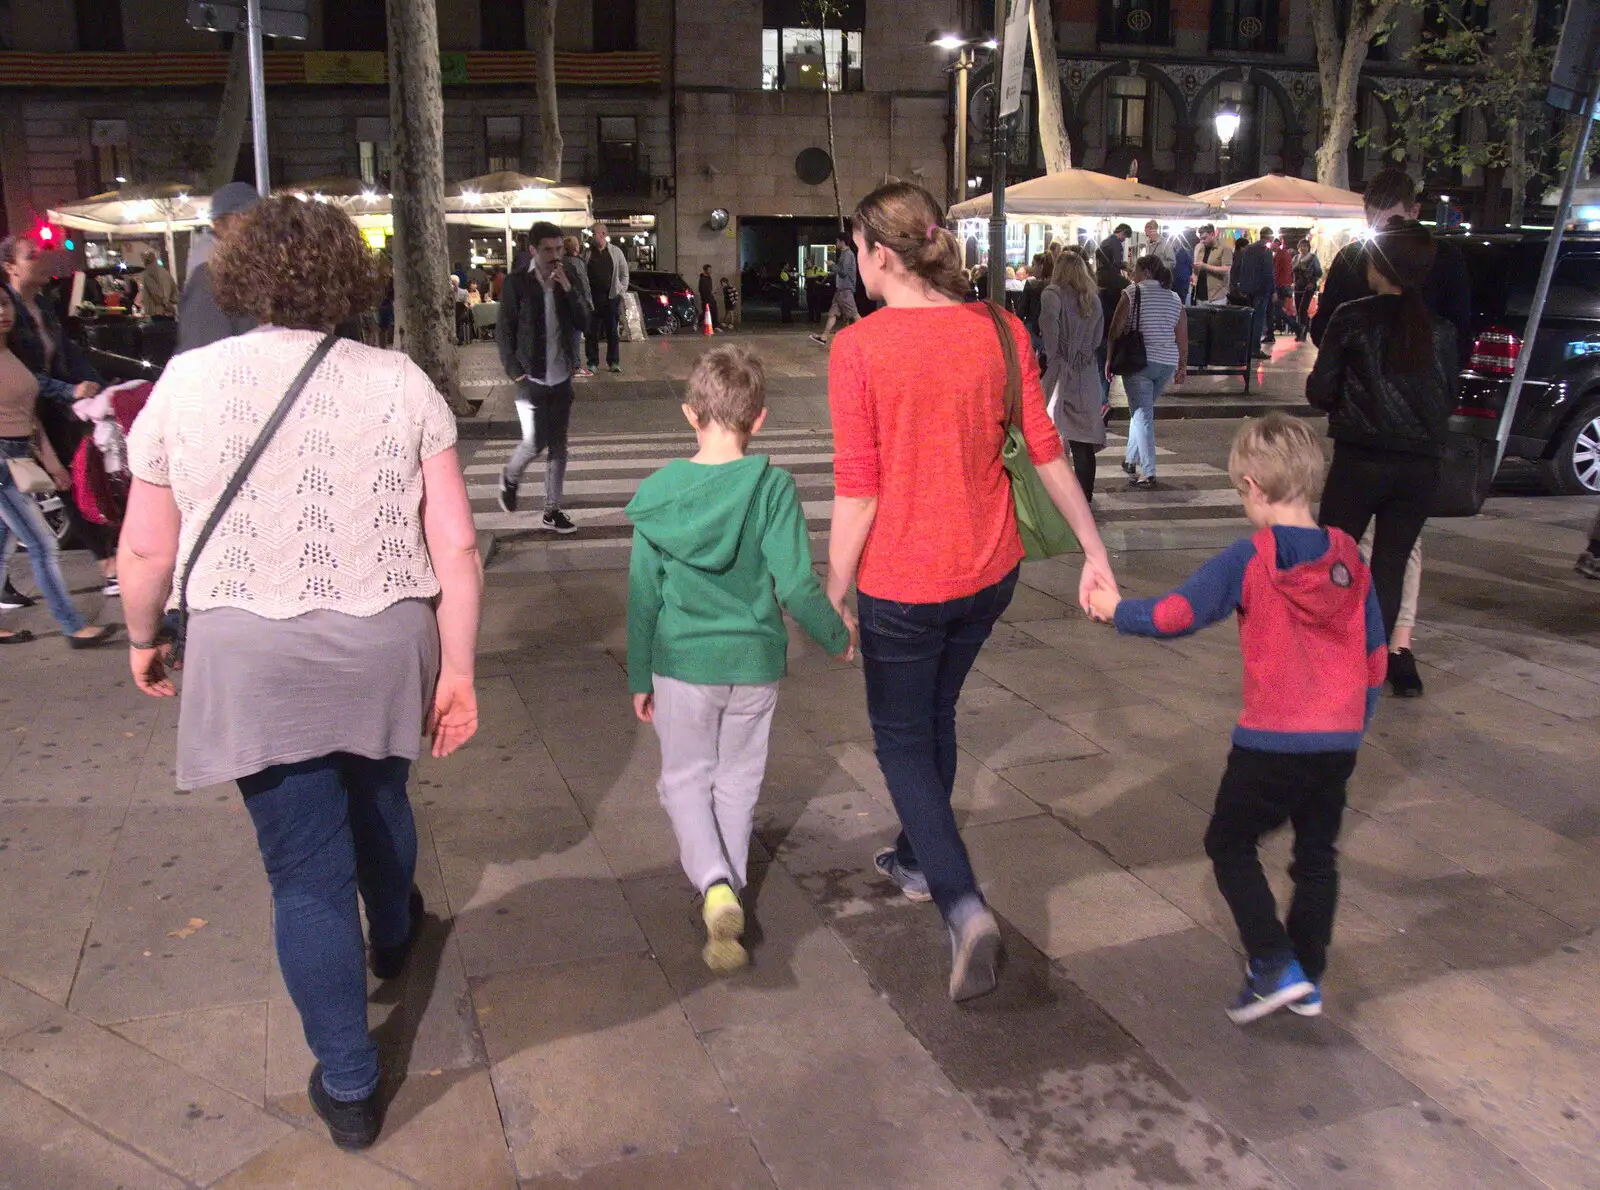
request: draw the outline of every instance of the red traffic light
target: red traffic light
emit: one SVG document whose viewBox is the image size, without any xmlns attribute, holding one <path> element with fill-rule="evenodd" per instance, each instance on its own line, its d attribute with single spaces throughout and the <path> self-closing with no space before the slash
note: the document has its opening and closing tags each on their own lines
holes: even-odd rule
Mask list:
<svg viewBox="0 0 1600 1190">
<path fill-rule="evenodd" d="M 53 226 L 46 224 L 41 224 L 36 231 L 36 237 L 42 245 L 53 246 L 56 240 L 56 230 Z"/>
</svg>

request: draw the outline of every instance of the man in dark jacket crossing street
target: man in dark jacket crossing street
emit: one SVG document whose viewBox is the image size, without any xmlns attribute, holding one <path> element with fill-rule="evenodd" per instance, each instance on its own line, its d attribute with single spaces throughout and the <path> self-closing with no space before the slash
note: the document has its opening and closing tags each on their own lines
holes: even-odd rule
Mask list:
<svg viewBox="0 0 1600 1190">
<path fill-rule="evenodd" d="M 546 459 L 541 528 L 565 535 L 577 531 L 562 509 L 569 422 L 573 402 L 574 344 L 578 333 L 588 325 L 591 311 L 564 263 L 562 233 L 556 226 L 540 221 L 530 231 L 531 258 L 526 268 L 508 275 L 503 286 L 496 336 L 503 369 L 517 384 L 516 405 L 523 435 L 501 478 L 499 503 L 506 512 L 516 512 L 519 486 L 525 469 L 542 453 Z"/>
</svg>

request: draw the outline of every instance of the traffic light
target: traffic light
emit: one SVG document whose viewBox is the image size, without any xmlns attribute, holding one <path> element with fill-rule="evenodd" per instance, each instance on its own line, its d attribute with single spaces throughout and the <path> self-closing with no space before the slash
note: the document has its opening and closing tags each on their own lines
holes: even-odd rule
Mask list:
<svg viewBox="0 0 1600 1190">
<path fill-rule="evenodd" d="M 37 231 L 37 237 L 40 243 L 46 246 L 54 246 L 55 236 L 55 229 L 51 226 L 47 224 L 41 224 Z"/>
</svg>

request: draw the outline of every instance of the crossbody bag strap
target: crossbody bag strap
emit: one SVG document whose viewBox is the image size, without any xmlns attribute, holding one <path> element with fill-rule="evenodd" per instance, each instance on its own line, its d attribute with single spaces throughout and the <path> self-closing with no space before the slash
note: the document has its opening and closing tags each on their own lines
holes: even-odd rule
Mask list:
<svg viewBox="0 0 1600 1190">
<path fill-rule="evenodd" d="M 202 550 L 246 481 L 252 469 L 269 444 L 312 375 L 337 342 L 336 335 L 329 333 L 318 344 L 263 427 L 226 486 L 197 537 L 184 568 L 179 587 L 178 613 L 181 621 L 187 618 L 187 587 L 195 564 Z"/>
<path fill-rule="evenodd" d="M 1006 423 L 1021 428 L 1021 369 L 1015 340 L 1007 325 L 1001 307 L 991 299 L 984 302 L 994 323 L 1000 342 L 1006 369 L 1005 397 Z"/>
</svg>

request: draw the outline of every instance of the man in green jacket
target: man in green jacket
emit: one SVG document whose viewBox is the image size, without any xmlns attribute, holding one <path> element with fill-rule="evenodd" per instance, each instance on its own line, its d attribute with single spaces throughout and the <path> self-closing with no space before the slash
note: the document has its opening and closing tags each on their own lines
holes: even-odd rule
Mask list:
<svg viewBox="0 0 1600 1190">
<path fill-rule="evenodd" d="M 786 609 L 831 655 L 853 656 L 855 631 L 829 603 L 813 571 L 806 521 L 793 477 L 762 455 L 746 456 L 745 447 L 764 422 L 764 369 L 753 352 L 727 347 L 704 355 L 690 376 L 684 412 L 699 439 L 699 452 L 690 460 L 675 460 L 644 481 L 626 511 L 635 526 L 631 559 L 628 614 L 629 687 L 638 719 L 655 725 L 663 756 L 659 792 L 678 838 L 683 869 L 701 892 L 708 939 L 702 955 L 712 970 L 725 971 L 744 966 L 743 913 L 736 890 L 744 886 L 754 807 L 763 781 L 778 681 L 785 674 L 787 637 L 781 609 Z"/>
</svg>

